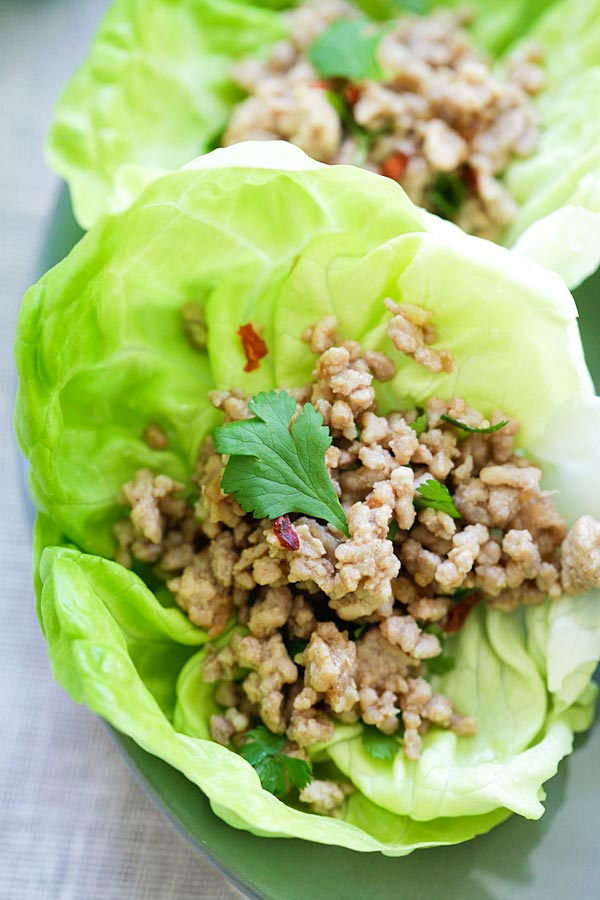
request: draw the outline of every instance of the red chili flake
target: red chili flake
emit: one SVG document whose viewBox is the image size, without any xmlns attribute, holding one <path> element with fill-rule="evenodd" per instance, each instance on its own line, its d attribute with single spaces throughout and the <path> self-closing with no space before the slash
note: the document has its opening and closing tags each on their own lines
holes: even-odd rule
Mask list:
<svg viewBox="0 0 600 900">
<path fill-rule="evenodd" d="M 446 634 L 452 634 L 459 631 L 472 611 L 484 598 L 484 594 L 480 591 L 474 591 L 468 594 L 453 607 L 449 614 L 443 629 Z"/>
<path fill-rule="evenodd" d="M 240 336 L 244 352 L 246 356 L 247 362 L 244 368 L 245 373 L 258 369 L 260 360 L 267 355 L 268 351 L 267 345 L 257 333 L 252 324 L 249 323 L 241 326 L 236 333 Z"/>
<path fill-rule="evenodd" d="M 299 549 L 300 545 L 299 537 L 292 525 L 288 515 L 284 515 L 272 520 L 273 528 L 275 534 L 281 546 L 286 549 L 295 551 Z"/>
<path fill-rule="evenodd" d="M 359 87 L 355 85 L 351 84 L 346 88 L 345 93 L 345 97 L 348 103 L 353 106 L 357 103 L 361 95 L 361 91 Z"/>
<path fill-rule="evenodd" d="M 381 174 L 392 179 L 397 182 L 401 180 L 405 173 L 410 157 L 399 150 L 386 159 L 381 165 Z"/>
<path fill-rule="evenodd" d="M 468 189 L 471 194 L 476 195 L 479 193 L 479 171 L 470 166 L 466 166 L 461 170 L 460 177 L 461 179 Z"/>
<path fill-rule="evenodd" d="M 331 86 L 330 82 L 326 80 L 320 80 L 312 83 L 312 87 L 319 89 L 326 90 L 330 90 Z"/>
</svg>

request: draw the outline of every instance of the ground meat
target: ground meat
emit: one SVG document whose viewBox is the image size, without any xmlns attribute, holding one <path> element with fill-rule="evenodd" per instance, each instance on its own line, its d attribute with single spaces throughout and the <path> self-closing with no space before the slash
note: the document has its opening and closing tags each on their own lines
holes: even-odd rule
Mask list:
<svg viewBox="0 0 600 900">
<path fill-rule="evenodd" d="M 427 408 L 378 412 L 373 379 L 393 375 L 393 362 L 382 355 L 364 355 L 356 341 L 336 342 L 337 322 L 331 317 L 307 330 L 305 338 L 317 356 L 313 384 L 292 389 L 298 409 L 310 399 L 322 413 L 334 440 L 324 458 L 347 518 L 349 538 L 325 522 L 291 513 L 285 518 L 298 541 L 281 543 L 272 521 L 253 519 L 220 485 L 226 459 L 217 454 L 210 439 L 205 443 L 191 483 L 201 496 L 195 506 L 182 495 L 184 485 L 143 468 L 123 487 L 122 498 L 131 514 L 114 525 L 118 560 L 129 567 L 138 561 L 150 566 L 191 620 L 215 638 L 235 619 L 236 625 L 225 647 L 208 646 L 203 667 L 204 681 L 216 684 L 214 698 L 220 709 L 209 721 L 212 738 L 229 747 L 259 721 L 288 740 L 289 752 L 303 757 L 305 747 L 333 739 L 335 723 L 363 722 L 391 735 L 404 725 L 404 756 L 417 760 L 428 727 L 448 728 L 465 737 L 476 732 L 475 720 L 455 711 L 450 698 L 434 692 L 427 679 L 428 663 L 442 653 L 444 637 L 460 629 L 473 608 L 484 601 L 504 611 L 600 586 L 600 523 L 585 515 L 568 531 L 549 494 L 540 488 L 541 471 L 514 449 L 519 424 L 511 420 L 494 434 L 468 433 L 445 418 L 480 429 L 509 419 L 496 409 L 489 421 L 460 398 L 428 400 Z M 234 390 L 213 392 L 212 401 L 230 422 L 249 416 L 248 398 Z M 417 488 L 432 479 L 444 485 L 460 516 L 423 504 Z M 423 348 L 434 335 L 429 314 L 418 307 L 387 305 L 418 331 Z"/>
<path fill-rule="evenodd" d="M 237 649 L 238 660 L 241 667 L 252 669 L 244 682 L 244 690 L 249 699 L 258 705 L 260 715 L 267 728 L 276 733 L 285 733 L 286 724 L 283 712 L 285 699 L 283 689 L 285 685 L 294 684 L 298 678 L 298 669 L 289 657 L 281 636 L 277 634 L 263 640 L 248 636 L 241 639 Z M 288 735 L 292 741 L 296 739 Z"/>
<path fill-rule="evenodd" d="M 313 779 L 307 786 L 300 791 L 299 799 L 303 803 L 310 805 L 312 812 L 324 815 L 334 815 L 339 810 L 348 794 L 354 789 L 346 783 Z"/>
<path fill-rule="evenodd" d="M 387 333 L 397 350 L 413 358 L 418 363 L 428 368 L 435 373 L 442 372 L 454 372 L 455 365 L 450 353 L 446 351 L 437 351 L 428 346 L 437 340 L 436 334 L 430 323 L 432 317 L 432 313 L 410 304 L 399 305 L 387 298 L 385 302 L 387 307 L 393 314 L 387 326 Z"/>
<path fill-rule="evenodd" d="M 340 543 L 335 552 L 337 564 L 337 570 L 330 596 L 330 604 L 342 619 L 349 620 L 370 614 L 390 603 L 392 599 L 391 581 L 398 573 L 400 564 L 395 554 L 392 542 L 386 539 L 392 510 L 387 506 L 371 508 L 368 504 L 355 503 L 347 512 L 350 540 Z"/>
<path fill-rule="evenodd" d="M 250 57 L 235 65 L 233 78 L 249 96 L 235 108 L 222 142 L 226 145 L 249 139 L 288 139 L 323 162 L 361 165 L 398 181 L 416 203 L 455 220 L 463 229 L 495 240 L 516 214 L 517 206 L 500 179 L 511 159 L 533 154 L 538 142 L 537 115 L 530 99 L 543 86 L 540 47 L 522 48 L 508 59 L 502 81 L 492 74 L 489 62 L 471 47 L 462 11 L 436 10 L 425 16 L 405 14 L 389 22 L 376 50 L 386 76 L 381 80 L 365 80 L 353 85 L 343 79 L 321 80 L 309 60 L 307 48 L 335 19 L 356 17 L 357 9 L 347 3 L 308 0 L 287 14 L 290 30 L 289 39 L 276 45 L 266 63 Z M 370 140 L 366 151 L 356 132 L 368 133 Z"/>
<path fill-rule="evenodd" d="M 274 633 L 285 625 L 291 612 L 293 600 L 291 590 L 287 587 L 281 587 L 267 589 L 262 597 L 251 607 L 248 625 L 249 630 L 252 635 L 259 638 L 264 638 Z"/>
<path fill-rule="evenodd" d="M 168 581 L 167 585 L 175 596 L 176 601 L 196 625 L 207 630 L 211 638 L 223 632 L 233 611 L 232 595 L 226 584 L 215 574 L 213 563 L 215 552 L 212 548 L 216 546 L 218 554 L 218 546 L 213 543 L 196 556 L 192 564 L 184 569 L 182 575 Z M 221 576 L 227 581 L 227 575 Z"/>
<path fill-rule="evenodd" d="M 160 543 L 163 537 L 164 511 L 165 501 L 184 489 L 184 485 L 165 475 L 159 475 L 154 477 L 148 469 L 142 469 L 137 472 L 134 480 L 123 485 L 122 492 L 122 500 L 131 507 L 131 521 L 136 532 L 156 544 Z"/>
<path fill-rule="evenodd" d="M 165 450 L 169 445 L 169 438 L 161 426 L 155 423 L 151 423 L 144 431 L 144 439 L 145 441 L 151 449 L 160 450 Z"/>
<path fill-rule="evenodd" d="M 305 684 L 320 693 L 324 694 L 326 703 L 333 712 L 342 713 L 350 711 L 358 700 L 358 695 L 354 678 L 356 671 L 356 644 L 348 639 L 347 632 L 340 632 L 332 621 L 318 624 L 302 657 L 302 663 L 305 667 Z"/>
<path fill-rule="evenodd" d="M 312 710 L 293 711 L 286 734 L 289 739 L 295 742 L 302 748 L 317 743 L 330 741 L 334 734 L 334 724 L 323 711 L 311 709 Z"/>
<path fill-rule="evenodd" d="M 562 544 L 562 581 L 564 589 L 569 593 L 576 593 L 600 587 L 600 523 L 588 516 L 582 516 L 571 528 Z"/>
</svg>

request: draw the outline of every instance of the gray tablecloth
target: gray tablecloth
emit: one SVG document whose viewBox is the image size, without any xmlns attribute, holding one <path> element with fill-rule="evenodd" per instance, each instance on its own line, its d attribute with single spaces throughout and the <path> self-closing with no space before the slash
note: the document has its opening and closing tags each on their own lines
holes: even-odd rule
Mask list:
<svg viewBox="0 0 600 900">
<path fill-rule="evenodd" d="M 0 0 L 0 477 L 1 481 L 0 552 L 0 716 L 0 900 L 223 900 L 240 896 L 211 866 L 198 857 L 155 808 L 131 776 L 103 725 L 85 709 L 77 706 L 54 684 L 35 614 L 30 571 L 30 534 L 23 504 L 16 451 L 12 436 L 13 376 L 12 349 L 19 299 L 33 276 L 37 252 L 58 185 L 43 161 L 42 144 L 58 92 L 80 59 L 107 4 L 105 0 Z"/>
</svg>

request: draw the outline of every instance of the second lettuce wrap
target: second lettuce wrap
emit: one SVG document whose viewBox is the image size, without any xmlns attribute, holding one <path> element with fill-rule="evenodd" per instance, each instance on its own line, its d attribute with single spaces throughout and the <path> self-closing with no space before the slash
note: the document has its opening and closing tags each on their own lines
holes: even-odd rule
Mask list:
<svg viewBox="0 0 600 900">
<path fill-rule="evenodd" d="M 76 217 L 87 228 L 104 212 L 124 209 L 154 176 L 185 163 L 214 146 L 235 105 L 243 96 L 230 77 L 233 62 L 251 54 L 263 59 L 275 43 L 286 36 L 287 24 L 281 11 L 295 4 L 217 0 L 115 0 L 103 21 L 88 56 L 67 87 L 59 103 L 48 141 L 49 162 L 70 184 Z M 597 127 L 600 74 L 600 3 L 594 0 L 544 0 L 534 3 L 517 0 L 503 0 L 497 4 L 473 3 L 476 14 L 471 29 L 475 43 L 500 62 L 517 45 L 537 40 L 544 49 L 545 86 L 536 102 L 541 122 L 541 142 L 531 158 L 511 163 L 503 179 L 520 208 L 516 219 L 503 236 L 503 241 L 561 273 L 572 288 L 596 269 L 600 256 L 600 140 Z M 365 0 L 356 6 L 374 19 L 387 19 L 415 6 L 411 3 Z M 446 4 L 427 2 L 417 6 L 424 13 Z"/>
</svg>

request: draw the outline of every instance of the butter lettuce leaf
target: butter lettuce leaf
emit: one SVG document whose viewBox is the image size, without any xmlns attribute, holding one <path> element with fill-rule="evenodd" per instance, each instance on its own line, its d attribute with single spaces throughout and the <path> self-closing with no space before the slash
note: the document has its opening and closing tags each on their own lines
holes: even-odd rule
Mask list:
<svg viewBox="0 0 600 900">
<path fill-rule="evenodd" d="M 595 451 L 600 435 L 600 406 L 584 363 L 573 301 L 561 278 L 517 254 L 449 228 L 441 230 L 409 202 L 397 184 L 356 168 L 321 166 L 288 145 L 266 143 L 220 150 L 152 183 L 125 213 L 100 220 L 69 255 L 26 294 L 20 316 L 16 352 L 20 381 L 16 413 L 17 436 L 30 464 L 30 486 L 39 514 L 36 544 L 40 614 L 55 675 L 71 695 L 179 770 L 207 793 L 216 812 L 232 824 L 259 834 L 291 836 L 401 856 L 417 848 L 463 841 L 488 830 L 513 812 L 535 819 L 542 814 L 543 785 L 572 746 L 573 734 L 589 726 L 596 694 L 590 678 L 600 654 L 600 602 L 595 594 L 505 614 L 480 606 L 449 644 L 456 667 L 435 679 L 462 712 L 477 716 L 481 731 L 471 740 L 431 728 L 419 762 L 375 760 L 365 752 L 356 726 L 341 726 L 313 762 L 327 759 L 358 787 L 338 819 L 324 818 L 286 806 L 262 788 L 257 773 L 238 755 L 207 739 L 210 714 L 217 709 L 200 670 L 207 637 L 161 594 L 161 603 L 140 577 L 113 562 L 112 524 L 120 517 L 119 489 L 142 465 L 186 480 L 202 441 L 220 420 L 206 397 L 211 388 L 241 387 L 246 393 L 300 385 L 309 378 L 315 359 L 300 337 L 306 327 L 329 313 L 338 316 L 340 335 L 391 354 L 399 369 L 394 379 L 378 388 L 381 409 L 424 404 L 430 396 L 463 396 L 488 417 L 495 407 L 522 422 L 521 446 L 544 467 L 544 487 L 560 490 L 559 504 L 570 522 L 585 512 L 600 517 Z M 431 309 L 440 347 L 451 351 L 457 365 L 452 375 L 432 374 L 395 350 L 386 334 L 385 296 Z M 194 350 L 185 339 L 180 309 L 192 299 L 204 307 L 210 340 L 205 351 Z M 243 321 L 253 321 L 270 349 L 257 370 L 248 374 L 237 330 Z M 142 439 L 148 422 L 158 422 L 171 439 L 166 451 L 151 450 Z"/>
</svg>

